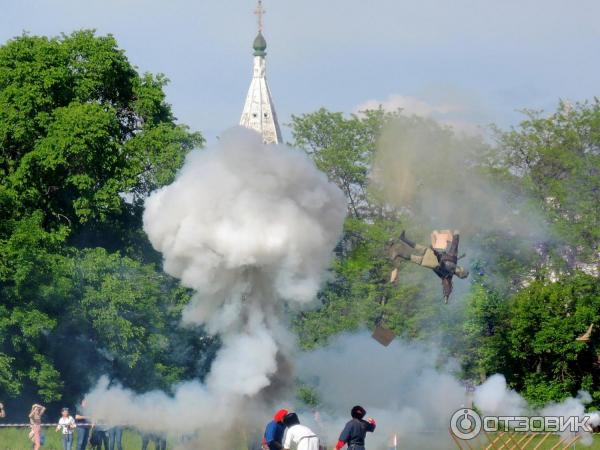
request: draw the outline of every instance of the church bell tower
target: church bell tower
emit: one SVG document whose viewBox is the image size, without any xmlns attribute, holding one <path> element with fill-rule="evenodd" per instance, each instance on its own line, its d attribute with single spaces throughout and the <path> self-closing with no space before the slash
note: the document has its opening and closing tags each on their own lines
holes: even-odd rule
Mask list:
<svg viewBox="0 0 600 450">
<path fill-rule="evenodd" d="M 254 60 L 253 77 L 248 92 L 242 115 L 240 121 L 240 125 L 256 131 L 261 134 L 265 143 L 269 144 L 282 142 L 281 133 L 270 90 L 267 83 L 266 72 L 266 52 L 267 44 L 263 34 L 263 22 L 265 11 L 262 4 L 262 0 L 258 0 L 257 10 L 255 12 L 258 18 L 258 33 L 253 43 L 254 55 Z"/>
</svg>

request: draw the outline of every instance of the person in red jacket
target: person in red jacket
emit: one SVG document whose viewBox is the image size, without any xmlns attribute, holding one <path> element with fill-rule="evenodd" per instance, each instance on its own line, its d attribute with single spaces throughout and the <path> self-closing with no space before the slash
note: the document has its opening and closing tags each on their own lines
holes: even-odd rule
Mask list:
<svg viewBox="0 0 600 450">
<path fill-rule="evenodd" d="M 367 432 L 374 432 L 376 425 L 375 420 L 372 418 L 363 419 L 366 414 L 366 410 L 361 406 L 357 405 L 352 408 L 351 413 L 352 420 L 351 420 L 345 425 L 335 449 L 339 450 L 347 444 L 348 450 L 365 450 L 365 438 Z"/>
</svg>

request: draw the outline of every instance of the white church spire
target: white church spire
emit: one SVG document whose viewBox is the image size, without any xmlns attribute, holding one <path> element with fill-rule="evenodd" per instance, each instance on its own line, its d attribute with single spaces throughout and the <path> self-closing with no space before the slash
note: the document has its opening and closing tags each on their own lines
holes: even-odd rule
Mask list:
<svg viewBox="0 0 600 450">
<path fill-rule="evenodd" d="M 271 95 L 266 78 L 266 51 L 267 45 L 262 33 L 263 29 L 263 22 L 265 11 L 262 4 L 262 0 L 258 0 L 257 10 L 255 12 L 258 18 L 258 33 L 253 43 L 254 53 L 254 63 L 253 76 L 247 96 L 242 115 L 240 121 L 240 125 L 256 131 L 261 134 L 265 143 L 282 143 L 281 134 Z"/>
</svg>

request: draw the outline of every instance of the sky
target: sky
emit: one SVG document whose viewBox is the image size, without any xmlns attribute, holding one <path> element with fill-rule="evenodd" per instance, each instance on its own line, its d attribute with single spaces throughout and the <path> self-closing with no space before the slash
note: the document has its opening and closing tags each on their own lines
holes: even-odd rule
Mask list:
<svg viewBox="0 0 600 450">
<path fill-rule="evenodd" d="M 349 113 L 380 105 L 389 108 L 403 107 L 407 112 L 430 116 L 471 134 L 494 122 L 504 128 L 517 124 L 523 117 L 520 109 L 554 110 L 560 98 L 571 101 L 590 99 L 599 94 L 600 50 L 600 0 L 579 0 L 265 0 L 265 34 L 268 44 L 268 78 L 285 138 L 292 138 L 288 125 L 292 114 L 310 113 L 321 107 Z M 166 74 L 171 81 L 166 93 L 179 121 L 202 133 L 210 141 L 239 120 L 252 72 L 252 42 L 256 33 L 255 0 L 0 0 L 0 43 L 24 32 L 52 36 L 84 28 L 94 28 L 101 34 L 113 33 L 133 64 L 143 71 Z"/>
</svg>

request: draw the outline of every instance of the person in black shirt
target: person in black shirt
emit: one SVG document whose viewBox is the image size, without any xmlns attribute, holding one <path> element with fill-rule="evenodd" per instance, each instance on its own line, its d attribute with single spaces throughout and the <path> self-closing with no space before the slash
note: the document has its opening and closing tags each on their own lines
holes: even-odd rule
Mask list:
<svg viewBox="0 0 600 450">
<path fill-rule="evenodd" d="M 352 408 L 351 413 L 352 419 L 345 425 L 335 449 L 339 450 L 346 445 L 348 446 L 348 450 L 365 450 L 365 438 L 367 432 L 374 432 L 376 425 L 375 420 L 372 418 L 363 419 L 366 414 L 366 410 L 361 406 L 356 405 Z"/>
</svg>

